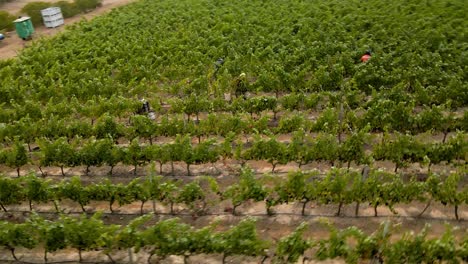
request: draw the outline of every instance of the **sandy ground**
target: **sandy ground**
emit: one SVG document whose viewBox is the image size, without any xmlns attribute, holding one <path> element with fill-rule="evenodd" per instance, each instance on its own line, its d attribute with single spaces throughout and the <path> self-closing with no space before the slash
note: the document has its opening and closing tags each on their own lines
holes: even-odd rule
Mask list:
<svg viewBox="0 0 468 264">
<path fill-rule="evenodd" d="M 47 28 L 42 25 L 34 25 L 35 31 L 32 41 L 24 41 L 16 35 L 16 32 L 7 32 L 4 40 L 0 42 L 0 59 L 5 59 L 14 58 L 20 50 L 27 46 L 34 41 L 44 37 L 52 36 L 64 30 L 64 25 L 56 28 Z M 135 0 L 102 0 L 102 6 L 88 13 L 75 16 L 75 17 L 65 19 L 65 26 L 82 20 L 83 18 L 90 19 L 107 12 L 116 7 L 125 5 Z M 0 6 L 0 10 L 4 10 L 14 14 L 20 15 L 19 12 L 24 5 L 34 0 L 15 0 Z M 46 2 L 55 2 L 55 0 L 40 0 Z"/>
</svg>

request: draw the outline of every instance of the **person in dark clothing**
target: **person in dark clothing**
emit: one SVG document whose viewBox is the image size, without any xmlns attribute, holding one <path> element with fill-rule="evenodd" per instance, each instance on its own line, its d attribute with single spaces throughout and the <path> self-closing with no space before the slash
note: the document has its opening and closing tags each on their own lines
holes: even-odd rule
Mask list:
<svg viewBox="0 0 468 264">
<path fill-rule="evenodd" d="M 214 65 L 215 69 L 213 76 L 216 78 L 217 74 L 219 70 L 222 66 L 224 64 L 224 60 L 223 58 L 219 58 L 215 63 Z"/>
<path fill-rule="evenodd" d="M 142 106 L 141 107 L 137 112 L 139 114 L 149 113 L 151 109 L 150 108 L 149 102 L 144 99 L 139 100 L 142 102 Z"/>
</svg>

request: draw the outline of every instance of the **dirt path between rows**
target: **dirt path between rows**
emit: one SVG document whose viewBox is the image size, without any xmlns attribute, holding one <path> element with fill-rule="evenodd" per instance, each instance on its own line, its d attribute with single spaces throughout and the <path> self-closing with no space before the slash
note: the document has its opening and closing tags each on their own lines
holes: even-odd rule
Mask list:
<svg viewBox="0 0 468 264">
<path fill-rule="evenodd" d="M 35 33 L 32 41 L 24 41 L 16 35 L 16 31 L 7 32 L 4 40 L 0 42 L 0 59 L 7 59 L 16 57 L 19 52 L 33 42 L 44 37 L 52 36 L 64 30 L 66 26 L 62 26 L 55 28 L 47 28 L 42 25 L 35 25 Z M 135 1 L 136 0 L 102 0 L 102 6 L 90 12 L 65 19 L 65 25 L 69 25 L 84 19 L 82 18 L 90 19 L 105 13 L 116 7 L 122 6 Z M 14 14 L 18 14 L 20 9 L 26 4 L 34 0 L 18 0 L 0 6 L 0 10 L 4 10 Z M 49 2 L 53 0 L 45 0 Z"/>
</svg>

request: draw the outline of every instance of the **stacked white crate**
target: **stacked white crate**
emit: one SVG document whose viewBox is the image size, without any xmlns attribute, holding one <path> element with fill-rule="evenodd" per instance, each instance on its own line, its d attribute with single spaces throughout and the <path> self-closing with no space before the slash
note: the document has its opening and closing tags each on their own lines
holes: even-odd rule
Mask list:
<svg viewBox="0 0 468 264">
<path fill-rule="evenodd" d="M 49 28 L 53 28 L 64 24 L 64 21 L 63 16 L 59 7 L 52 7 L 41 10 L 42 17 L 45 25 L 45 26 Z"/>
</svg>

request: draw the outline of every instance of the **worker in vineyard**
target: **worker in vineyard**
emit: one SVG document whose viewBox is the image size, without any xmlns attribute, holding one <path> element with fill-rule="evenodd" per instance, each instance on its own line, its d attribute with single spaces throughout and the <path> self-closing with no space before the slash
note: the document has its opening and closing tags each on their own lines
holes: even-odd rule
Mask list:
<svg viewBox="0 0 468 264">
<path fill-rule="evenodd" d="M 153 109 L 151 109 L 149 102 L 143 98 L 140 101 L 142 104 L 140 109 L 138 109 L 137 114 L 138 114 L 142 115 L 147 114 L 148 118 L 152 120 L 154 120 L 156 119 L 156 115 Z"/>
<path fill-rule="evenodd" d="M 222 58 L 220 58 L 216 61 L 214 66 L 215 66 L 214 76 L 216 79 L 216 76 L 219 70 L 224 63 L 224 59 Z"/>
<path fill-rule="evenodd" d="M 237 97 L 243 96 L 244 99 L 246 99 L 246 94 L 248 91 L 248 85 L 245 73 L 241 73 L 234 81 L 233 87 L 236 98 Z"/>
<path fill-rule="evenodd" d="M 147 102 L 144 98 L 139 101 L 142 103 L 141 108 L 136 112 L 139 114 L 149 113 L 151 109 L 150 110 L 150 106 L 148 100 Z"/>
<path fill-rule="evenodd" d="M 371 57 L 371 53 L 370 51 L 366 51 L 364 55 L 362 56 L 360 60 L 362 60 L 360 61 L 364 63 L 367 62 Z"/>
</svg>

